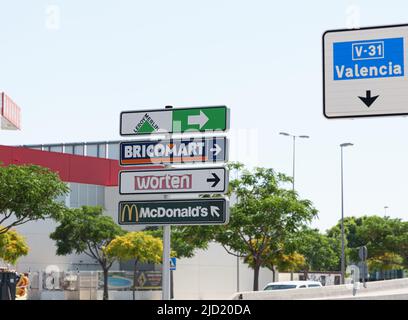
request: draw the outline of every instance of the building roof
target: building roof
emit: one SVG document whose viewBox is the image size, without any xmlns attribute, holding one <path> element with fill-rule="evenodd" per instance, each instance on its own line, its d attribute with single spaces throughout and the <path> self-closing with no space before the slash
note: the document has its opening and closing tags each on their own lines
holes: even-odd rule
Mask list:
<svg viewBox="0 0 408 320">
<path fill-rule="evenodd" d="M 118 160 L 75 155 L 56 152 L 50 152 L 31 149 L 22 147 L 0 146 L 0 164 L 5 165 L 15 164 L 17 165 L 32 164 L 46 167 L 54 172 L 58 173 L 61 179 L 66 182 L 72 182 L 105 186 L 118 186 L 118 174 L 120 170 L 133 169 L 136 167 L 121 167 Z M 149 169 L 163 168 L 163 166 L 148 166 Z M 146 169 L 146 167 L 139 166 L 137 169 Z"/>
</svg>

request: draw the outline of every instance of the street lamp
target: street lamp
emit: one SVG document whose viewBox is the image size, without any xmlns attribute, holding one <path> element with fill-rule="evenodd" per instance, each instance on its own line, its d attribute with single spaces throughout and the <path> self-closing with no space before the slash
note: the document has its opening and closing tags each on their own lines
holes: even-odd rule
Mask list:
<svg viewBox="0 0 408 320">
<path fill-rule="evenodd" d="M 341 145 L 340 143 L 341 151 L 341 281 L 343 285 L 345 282 L 345 244 L 344 225 L 344 206 L 343 185 L 343 148 L 346 147 L 353 146 L 353 144 L 351 143 L 342 143 Z"/>
<path fill-rule="evenodd" d="M 284 132 L 280 132 L 279 134 L 285 136 L 292 137 L 293 139 L 293 165 L 292 172 L 293 170 L 292 177 L 292 189 L 294 192 L 295 188 L 295 160 L 296 142 L 296 138 L 300 138 L 305 139 L 311 138 L 307 135 L 293 135 L 289 133 Z M 291 278 L 289 279 L 293 280 L 293 272 L 291 272 Z"/>
<path fill-rule="evenodd" d="M 387 210 L 389 207 L 388 206 L 384 206 L 384 218 L 387 218 Z"/>
<path fill-rule="evenodd" d="M 295 152 L 296 142 L 296 138 L 301 138 L 306 139 L 311 138 L 307 135 L 293 135 L 289 133 L 283 132 L 278 133 L 281 135 L 288 136 L 293 138 L 293 169 L 292 167 L 293 173 L 293 181 L 292 186 L 293 192 L 295 189 Z"/>
</svg>

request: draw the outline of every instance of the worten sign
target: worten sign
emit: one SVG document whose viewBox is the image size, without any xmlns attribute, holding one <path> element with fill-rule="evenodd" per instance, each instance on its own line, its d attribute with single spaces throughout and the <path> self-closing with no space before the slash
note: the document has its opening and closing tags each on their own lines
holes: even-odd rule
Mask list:
<svg viewBox="0 0 408 320">
<path fill-rule="evenodd" d="M 171 199 L 165 200 L 139 201 L 125 201 L 119 202 L 119 224 L 124 225 L 186 225 L 223 224 L 227 223 L 229 218 L 228 209 L 228 201 L 224 198 L 202 198 L 204 199 L 184 200 L 175 200 Z"/>
<path fill-rule="evenodd" d="M 227 170 L 223 167 L 214 167 L 212 168 L 198 168 L 176 169 L 152 170 L 122 171 L 119 174 L 119 193 L 123 195 L 134 194 L 149 194 L 172 193 L 223 193 L 227 191 Z"/>
<path fill-rule="evenodd" d="M 408 72 L 406 68 L 408 35 L 408 25 L 374 27 L 348 30 L 333 30 L 325 32 L 323 36 L 323 67 L 324 115 L 328 118 L 363 117 L 374 116 L 404 115 L 408 113 Z"/>
<path fill-rule="evenodd" d="M 189 163 L 199 162 L 203 163 L 208 162 L 223 162 L 227 160 L 227 139 L 224 137 L 214 137 L 210 138 L 198 137 L 197 138 L 179 139 L 169 139 L 157 141 L 144 141 L 124 142 L 120 143 L 120 165 L 131 165 L 164 164 Z"/>
<path fill-rule="evenodd" d="M 155 110 L 125 111 L 120 114 L 120 134 L 123 136 L 128 136 L 159 133 L 175 133 L 194 132 L 217 131 L 226 131 L 229 127 L 229 109 L 225 106 L 216 106 L 212 107 L 204 107 L 182 108 Z"/>
</svg>

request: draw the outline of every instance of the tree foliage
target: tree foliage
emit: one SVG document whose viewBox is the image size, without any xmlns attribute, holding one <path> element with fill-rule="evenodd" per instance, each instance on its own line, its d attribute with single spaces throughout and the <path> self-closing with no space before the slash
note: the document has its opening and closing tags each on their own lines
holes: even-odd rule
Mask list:
<svg viewBox="0 0 408 320">
<path fill-rule="evenodd" d="M 276 262 L 274 263 L 278 266 L 277 267 L 280 272 L 295 272 L 303 269 L 306 263 L 306 261 L 305 257 L 301 254 L 297 252 L 293 252 L 293 253 L 286 254 L 282 254 L 278 257 Z"/>
<path fill-rule="evenodd" d="M 116 259 L 122 261 L 134 260 L 133 290 L 133 300 L 135 300 L 136 281 L 137 271 L 137 263 L 158 263 L 162 260 L 163 248 L 163 244 L 161 240 L 147 233 L 147 232 L 140 231 L 138 232 L 131 232 L 121 236 L 119 236 L 110 242 L 105 251 L 107 255 L 112 259 Z"/>
<path fill-rule="evenodd" d="M 202 249 L 204 250 L 208 248 L 208 243 L 212 240 L 213 236 L 212 228 L 208 226 L 173 226 L 171 229 L 171 247 L 173 256 L 177 258 L 189 258 L 193 257 L 197 249 Z M 159 228 L 155 229 L 149 228 L 148 233 L 158 238 L 163 238 L 163 229 Z"/>
<path fill-rule="evenodd" d="M 162 260 L 163 245 L 161 240 L 146 233 L 146 232 L 141 231 L 139 232 L 130 232 L 121 236 L 118 236 L 110 242 L 105 251 L 107 255 L 113 259 L 122 261 L 135 260 L 141 263 L 158 263 Z"/>
<path fill-rule="evenodd" d="M 80 208 L 70 209 L 66 209 L 64 213 L 58 220 L 59 224 L 54 232 L 50 234 L 50 238 L 56 241 L 57 251 L 57 255 L 65 255 L 74 253 L 79 254 L 83 253 L 97 261 L 100 265 L 104 273 L 104 299 L 108 299 L 107 280 L 108 271 L 112 265 L 115 259 L 107 255 L 105 250 L 112 240 L 125 233 L 114 221 L 111 217 L 103 215 L 101 207 L 94 207 L 84 206 Z"/>
<path fill-rule="evenodd" d="M 59 224 L 54 232 L 49 237 L 56 241 L 58 255 L 63 255 L 75 253 L 78 254 L 83 253 L 101 262 L 108 257 L 105 254 L 104 249 L 116 236 L 124 234 L 124 231 L 115 223 L 111 217 L 103 215 L 101 207 L 82 206 L 81 208 L 66 209 L 62 217 L 58 220 Z"/>
<path fill-rule="evenodd" d="M 46 168 L 33 165 L 23 165 L 21 166 L 13 165 L 7 166 L 0 166 L 0 223 L 3 227 L 0 231 L 0 233 L 5 233 L 13 227 L 35 220 L 58 217 L 63 211 L 65 207 L 63 203 L 56 201 L 58 197 L 62 196 L 68 192 L 68 187 L 60 180 L 58 175 Z"/>
<path fill-rule="evenodd" d="M 305 265 L 305 259 L 303 255 L 295 251 L 291 251 L 293 247 L 286 247 L 281 243 L 274 247 L 279 249 L 272 250 L 268 247 L 264 250 L 263 250 L 261 258 L 262 262 L 261 267 L 267 268 L 273 272 L 274 276 L 273 278 L 275 279 L 275 267 L 281 272 L 293 272 L 298 271 L 303 269 Z M 252 268 L 256 268 L 256 261 L 254 256 L 250 255 L 244 258 L 244 262 L 248 264 Z M 253 240 L 253 242 L 257 242 L 257 240 Z M 256 243 L 252 244 L 256 247 Z"/>
<path fill-rule="evenodd" d="M 349 217 L 345 218 L 344 222 L 347 250 L 346 252 L 350 263 L 356 263 L 360 260 L 358 254 L 359 247 L 366 246 L 368 250 L 368 263 L 376 270 L 389 270 L 391 264 L 395 270 L 402 267 L 408 268 L 408 222 L 401 221 L 400 219 L 394 219 L 373 215 L 375 216 Z M 333 237 L 340 237 L 340 223 L 339 223 L 328 231 L 328 236 Z"/>
<path fill-rule="evenodd" d="M 235 197 L 237 201 L 230 209 L 230 220 L 228 224 L 214 228 L 215 240 L 222 244 L 228 253 L 242 257 L 248 261 L 252 260 L 254 272 L 254 290 L 258 290 L 259 269 L 265 263 L 266 251 L 271 255 L 276 255 L 283 251 L 283 244 L 306 223 L 311 221 L 316 215 L 317 211 L 309 200 L 300 199 L 294 191 L 284 188 L 285 184 L 291 182 L 291 178 L 281 173 L 276 173 L 273 169 L 261 168 L 255 168 L 253 172 L 246 170 L 242 164 L 233 163 L 228 166 L 237 172 L 237 178 L 231 181 L 229 193 Z"/>
<path fill-rule="evenodd" d="M 399 255 L 395 253 L 391 252 L 385 252 L 384 254 L 375 256 L 367 260 L 369 270 L 372 271 L 377 271 L 398 270 L 403 269 L 403 258 Z"/>
<path fill-rule="evenodd" d="M 319 232 L 319 230 L 305 227 L 295 235 L 293 240 L 292 245 L 298 253 L 302 254 L 305 259 L 304 270 L 307 271 L 336 271 L 340 270 L 340 262 L 341 242 L 339 238 L 335 237 L 329 237 L 326 235 Z"/>
<path fill-rule="evenodd" d="M 26 242 L 24 237 L 20 235 L 17 231 L 11 229 L 4 233 L 0 233 L 0 259 L 6 262 L 10 263 L 14 265 L 20 257 L 27 255 L 29 251 L 29 248 Z M 1 230 L 1 225 L 0 228 Z"/>
</svg>

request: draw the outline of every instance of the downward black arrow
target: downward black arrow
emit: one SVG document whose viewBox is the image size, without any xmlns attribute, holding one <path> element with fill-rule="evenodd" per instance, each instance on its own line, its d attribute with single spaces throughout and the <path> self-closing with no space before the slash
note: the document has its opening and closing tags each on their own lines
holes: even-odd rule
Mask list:
<svg viewBox="0 0 408 320">
<path fill-rule="evenodd" d="M 214 173 L 212 173 L 213 178 L 209 178 L 208 177 L 207 182 L 211 182 L 209 183 L 213 182 L 213 183 L 211 187 L 213 187 L 217 186 L 218 182 L 219 184 L 220 178 Z"/>
<path fill-rule="evenodd" d="M 371 94 L 371 90 L 367 90 L 366 92 L 366 96 L 364 97 L 359 96 L 359 97 L 364 104 L 368 107 L 370 107 L 379 96 L 380 95 L 374 96 L 372 98 Z"/>
</svg>

